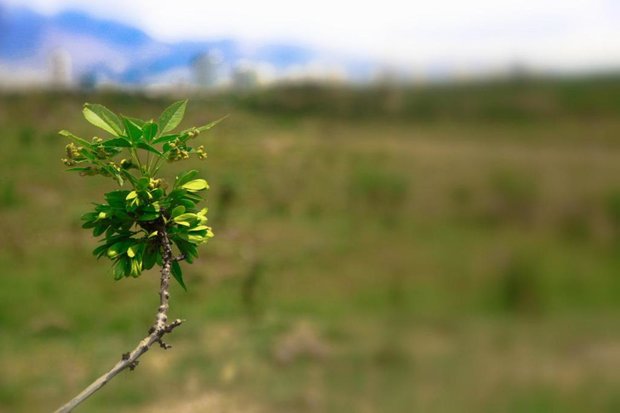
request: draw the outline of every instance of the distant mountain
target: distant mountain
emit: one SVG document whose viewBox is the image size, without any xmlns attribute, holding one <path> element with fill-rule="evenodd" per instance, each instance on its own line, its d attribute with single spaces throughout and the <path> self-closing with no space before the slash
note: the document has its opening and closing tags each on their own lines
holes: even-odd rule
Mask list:
<svg viewBox="0 0 620 413">
<path fill-rule="evenodd" d="M 305 47 L 292 44 L 266 44 L 251 50 L 233 39 L 219 39 L 211 41 L 166 43 L 155 40 L 139 29 L 117 22 L 97 18 L 78 11 L 67 11 L 50 17 L 41 15 L 25 7 L 4 8 L 0 7 L 0 66 L 11 68 L 38 70 L 42 73 L 48 71 L 51 56 L 59 51 L 69 56 L 74 78 L 93 82 L 106 81 L 128 85 L 143 85 L 154 82 L 192 81 L 190 68 L 193 61 L 201 55 L 210 54 L 217 57 L 218 70 L 224 75 L 229 74 L 241 60 L 269 68 L 275 76 L 282 76 L 301 68 L 320 65 L 325 61 L 325 53 Z M 353 78 L 362 76 L 374 66 L 372 62 L 331 55 L 328 60 L 330 65 L 338 67 L 345 76 Z"/>
<path fill-rule="evenodd" d="M 20 59 L 25 58 L 42 43 L 46 31 L 45 26 L 47 22 L 46 18 L 24 8 L 8 9 L 0 7 L 0 58 L 5 59 Z"/>
</svg>

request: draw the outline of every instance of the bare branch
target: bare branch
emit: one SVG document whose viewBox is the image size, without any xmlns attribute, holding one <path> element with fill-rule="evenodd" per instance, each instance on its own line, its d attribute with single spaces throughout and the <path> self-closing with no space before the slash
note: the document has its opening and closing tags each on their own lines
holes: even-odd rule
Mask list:
<svg viewBox="0 0 620 413">
<path fill-rule="evenodd" d="M 137 346 L 130 352 L 122 354 L 120 361 L 111 369 L 93 382 L 74 398 L 54 412 L 57 413 L 66 413 L 70 412 L 89 397 L 100 389 L 113 378 L 125 369 L 134 370 L 137 366 L 139 362 L 138 358 L 148 351 L 153 344 L 157 343 L 163 348 L 168 350 L 171 346 L 163 342 L 163 337 L 167 334 L 171 333 L 174 329 L 182 324 L 183 320 L 177 319 L 168 324 L 167 321 L 167 314 L 169 307 L 169 286 L 171 267 L 172 262 L 180 257 L 173 257 L 170 240 L 163 224 L 159 232 L 160 242 L 162 253 L 163 265 L 161 271 L 160 289 L 159 293 L 160 297 L 160 303 L 154 324 L 150 328 L 147 336 L 139 342 Z"/>
</svg>

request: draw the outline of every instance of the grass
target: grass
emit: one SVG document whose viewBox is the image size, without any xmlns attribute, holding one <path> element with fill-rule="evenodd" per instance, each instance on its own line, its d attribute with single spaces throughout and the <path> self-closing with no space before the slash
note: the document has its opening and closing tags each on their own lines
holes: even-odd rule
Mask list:
<svg viewBox="0 0 620 413">
<path fill-rule="evenodd" d="M 207 205 L 216 237 L 202 252 L 202 259 L 185 271 L 189 292 L 173 288 L 171 316 L 189 320 L 170 337 L 173 350 L 148 352 L 135 372 L 123 374 L 85 404 L 84 412 L 220 411 L 295 412 L 523 412 L 615 412 L 618 408 L 620 333 L 616 328 L 620 311 L 618 196 L 620 189 L 620 119 L 602 110 L 594 122 L 575 115 L 516 122 L 441 119 L 425 120 L 381 115 L 356 117 L 274 112 L 247 102 L 220 97 L 190 101 L 187 124 L 196 124 L 230 113 L 231 117 L 202 139 L 210 155 L 206 162 L 194 162 L 212 183 Z M 63 127 L 88 136 L 95 131 L 79 118 L 82 101 L 98 101 L 127 114 L 150 117 L 166 105 L 162 99 L 110 94 L 94 96 L 33 94 L 0 97 L 0 123 L 4 125 L 0 169 L 0 264 L 5 271 L 0 280 L 0 366 L 0 412 L 49 411 L 73 395 L 127 351 L 151 323 L 157 303 L 157 273 L 147 273 L 137 280 L 113 281 L 108 261 L 96 262 L 90 253 L 96 242 L 80 226 L 79 215 L 112 184 L 99 178 L 86 179 L 65 172 L 60 160 L 65 142 L 54 133 Z"/>
</svg>

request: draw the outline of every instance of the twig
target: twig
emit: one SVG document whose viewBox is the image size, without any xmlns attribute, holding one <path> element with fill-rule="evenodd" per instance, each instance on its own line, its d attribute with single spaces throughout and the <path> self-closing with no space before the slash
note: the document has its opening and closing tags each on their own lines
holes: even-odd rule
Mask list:
<svg viewBox="0 0 620 413">
<path fill-rule="evenodd" d="M 158 343 L 162 348 L 167 349 L 171 347 L 163 341 L 163 337 L 167 334 L 171 333 L 174 329 L 182 324 L 183 320 L 177 319 L 168 324 L 167 321 L 167 314 L 169 307 L 169 286 L 171 266 L 173 260 L 179 260 L 173 256 L 171 245 L 164 225 L 162 225 L 159 232 L 163 263 L 161 271 L 160 294 L 160 304 L 157 313 L 155 322 L 148 332 L 148 334 L 131 352 L 125 353 L 121 356 L 121 360 L 111 369 L 93 382 L 80 393 L 70 401 L 54 412 L 57 413 L 66 413 L 70 412 L 89 397 L 100 389 L 118 374 L 127 368 L 131 370 L 135 369 L 139 362 L 138 358 L 148 351 L 153 344 Z"/>
</svg>

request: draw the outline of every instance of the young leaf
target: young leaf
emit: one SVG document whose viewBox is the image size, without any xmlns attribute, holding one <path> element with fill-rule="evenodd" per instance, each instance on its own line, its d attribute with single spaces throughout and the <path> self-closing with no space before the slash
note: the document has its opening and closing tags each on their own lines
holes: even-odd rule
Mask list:
<svg viewBox="0 0 620 413">
<path fill-rule="evenodd" d="M 66 130 L 62 130 L 58 132 L 58 133 L 63 136 L 68 138 L 76 142 L 77 144 L 82 145 L 88 148 L 92 148 L 92 144 L 85 140 L 76 136 L 70 132 Z"/>
<path fill-rule="evenodd" d="M 192 213 L 182 213 L 182 214 L 175 216 L 173 220 L 177 223 L 185 222 L 191 220 L 195 220 L 196 218 L 196 214 Z"/>
<path fill-rule="evenodd" d="M 83 110 L 83 114 L 87 121 L 96 126 L 116 136 L 121 136 L 124 132 L 124 128 L 118 116 L 102 105 L 98 104 L 93 104 L 85 103 Z"/>
<path fill-rule="evenodd" d="M 195 192 L 207 189 L 209 188 L 207 181 L 203 179 L 197 179 L 188 182 L 182 185 L 182 188 L 185 189 L 190 192 Z"/>
<path fill-rule="evenodd" d="M 204 231 L 209 229 L 209 227 L 205 225 L 200 225 L 189 229 L 188 232 Z M 206 232 L 205 233 L 206 235 Z"/>
<path fill-rule="evenodd" d="M 187 291 L 183 278 L 182 270 L 178 261 L 174 260 L 171 265 L 171 272 L 173 276 L 185 291 Z"/>
<path fill-rule="evenodd" d="M 207 124 L 197 128 L 200 132 L 203 132 L 208 130 L 212 128 L 227 118 L 230 115 L 226 115 L 226 116 L 211 122 Z"/>
<path fill-rule="evenodd" d="M 178 126 L 182 120 L 184 115 L 187 103 L 187 99 L 183 101 L 179 101 L 174 103 L 164 110 L 162 114 L 159 118 L 158 122 L 160 133 L 164 133 L 172 130 Z"/>
</svg>

